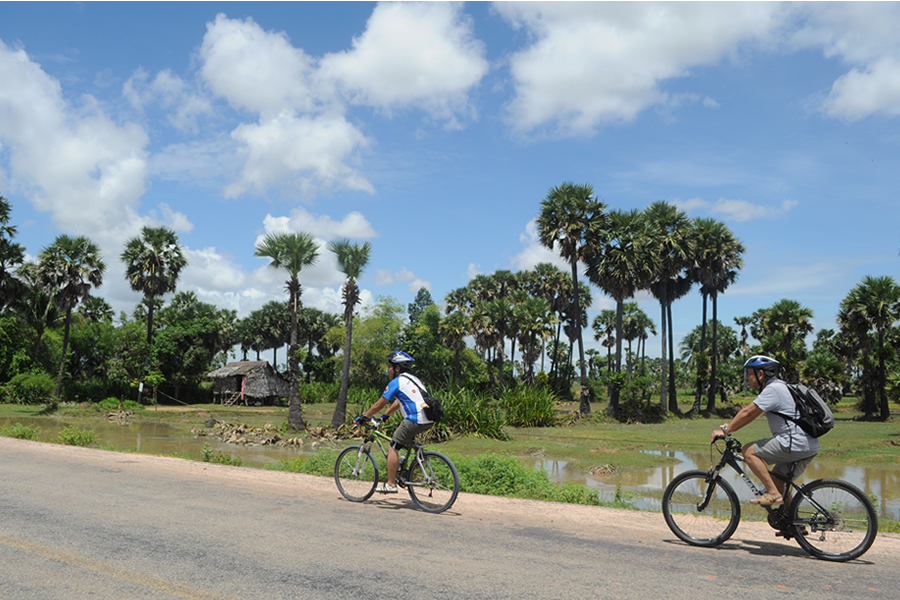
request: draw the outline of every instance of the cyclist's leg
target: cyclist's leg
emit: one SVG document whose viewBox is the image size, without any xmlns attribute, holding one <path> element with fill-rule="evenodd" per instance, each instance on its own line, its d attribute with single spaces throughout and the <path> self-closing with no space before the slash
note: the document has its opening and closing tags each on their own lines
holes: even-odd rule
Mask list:
<svg viewBox="0 0 900 600">
<path fill-rule="evenodd" d="M 782 489 L 775 482 L 768 468 L 768 463 L 777 462 L 771 458 L 781 449 L 779 442 L 774 438 L 760 439 L 743 447 L 743 456 L 748 467 L 751 471 L 759 480 L 765 488 L 767 494 L 774 498 L 781 498 L 781 493 Z"/>
<path fill-rule="evenodd" d="M 412 448 L 415 444 L 415 439 L 418 434 L 430 429 L 431 424 L 423 425 L 404 419 L 395 431 L 389 446 L 388 457 L 388 485 L 395 486 L 397 472 L 399 465 L 399 450 L 402 448 Z"/>
</svg>

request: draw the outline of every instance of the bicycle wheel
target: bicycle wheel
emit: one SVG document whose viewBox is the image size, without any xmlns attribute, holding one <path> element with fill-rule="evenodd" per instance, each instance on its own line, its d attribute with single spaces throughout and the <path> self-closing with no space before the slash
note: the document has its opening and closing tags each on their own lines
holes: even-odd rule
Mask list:
<svg viewBox="0 0 900 600">
<path fill-rule="evenodd" d="M 363 502 L 372 496 L 378 482 L 378 467 L 371 454 L 360 446 L 351 446 L 344 449 L 339 455 L 335 465 L 334 476 L 336 484 L 341 494 L 347 499 L 354 502 Z"/>
<path fill-rule="evenodd" d="M 440 513 L 450 508 L 456 500 L 460 487 L 458 472 L 451 460 L 441 453 L 435 452 L 424 452 L 422 456 L 422 463 L 415 459 L 409 470 L 407 476 L 407 488 L 413 503 L 423 511 L 431 513 Z"/>
<path fill-rule="evenodd" d="M 691 545 L 709 547 L 716 546 L 728 540 L 734 533 L 739 523 L 741 513 L 738 497 L 733 488 L 724 480 L 718 477 L 711 483 L 707 483 L 708 471 L 693 470 L 678 474 L 667 487 L 662 498 L 662 507 L 665 520 L 671 531 L 681 540 Z"/>
<path fill-rule="evenodd" d="M 806 484 L 792 502 L 790 510 L 794 534 L 800 546 L 813 556 L 826 560 L 841 562 L 858 558 L 870 548 L 876 538 L 878 526 L 876 510 L 862 491 L 847 482 L 831 479 L 821 479 Z"/>
</svg>

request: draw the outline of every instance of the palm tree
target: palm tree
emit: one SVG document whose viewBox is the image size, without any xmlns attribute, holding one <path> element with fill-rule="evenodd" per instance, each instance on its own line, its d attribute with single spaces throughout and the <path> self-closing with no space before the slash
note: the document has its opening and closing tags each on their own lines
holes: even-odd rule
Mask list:
<svg viewBox="0 0 900 600">
<path fill-rule="evenodd" d="M 343 290 L 344 316 L 346 327 L 346 333 L 341 384 L 337 403 L 332 420 L 332 427 L 336 429 L 344 423 L 346 416 L 346 406 L 349 383 L 353 317 L 353 310 L 360 301 L 360 292 L 357 282 L 368 262 L 371 252 L 371 244 L 367 242 L 361 244 L 355 244 L 346 239 L 330 241 L 327 248 L 336 255 L 339 270 L 347 277 Z"/>
<path fill-rule="evenodd" d="M 177 234 L 169 228 L 144 226 L 141 236 L 129 239 L 119 259 L 126 264 L 125 276 L 133 290 L 144 294 L 148 306 L 147 339 L 148 346 L 152 345 L 154 309 L 155 299 L 175 290 L 178 278 L 187 261 L 178 242 Z"/>
<path fill-rule="evenodd" d="M 288 424 L 295 429 L 305 429 L 303 418 L 299 392 L 298 315 L 302 290 L 298 277 L 303 268 L 314 265 L 318 257 L 318 245 L 310 234 L 300 233 L 274 232 L 267 235 L 256 245 L 254 256 L 262 258 L 270 258 L 268 266 L 275 270 L 286 271 L 290 277 L 285 283 L 289 296 L 289 309 L 291 317 L 291 326 L 289 356 L 289 376 L 290 382 Z"/>
<path fill-rule="evenodd" d="M 672 303 L 671 293 L 677 277 L 689 266 L 691 222 L 686 213 L 675 206 L 663 201 L 652 203 L 645 211 L 649 229 L 654 232 L 653 238 L 656 244 L 659 257 L 658 268 L 650 287 L 650 292 L 660 301 L 661 315 L 661 359 L 663 367 L 661 370 L 660 405 L 662 409 L 666 410 L 667 382 L 667 315 Z"/>
<path fill-rule="evenodd" d="M 798 340 L 802 341 L 805 336 L 813 330 L 813 311 L 794 300 L 782 299 L 769 308 L 757 312 L 761 317 L 761 326 L 771 339 L 777 341 L 778 345 L 777 355 L 783 366 L 784 377 L 793 381 L 798 380 L 799 372 L 793 352 L 795 344 Z"/>
<path fill-rule="evenodd" d="M 591 184 L 577 185 L 565 181 L 561 186 L 551 189 L 541 204 L 541 211 L 536 220 L 541 244 L 552 250 L 557 243 L 561 257 L 570 264 L 572 275 L 572 296 L 574 304 L 574 313 L 577 317 L 575 325 L 579 350 L 581 385 L 580 413 L 585 416 L 589 416 L 591 411 L 590 400 L 590 391 L 587 378 L 581 323 L 581 309 L 579 304 L 578 263 L 584 256 L 587 240 L 599 236 L 606 226 L 605 210 L 608 206 L 595 198 Z"/>
<path fill-rule="evenodd" d="M 468 332 L 468 317 L 462 312 L 456 311 L 449 314 L 446 318 L 441 321 L 440 328 L 440 334 L 445 345 L 449 350 L 453 351 L 455 356 L 454 365 L 452 373 L 452 388 L 455 394 L 457 387 L 457 383 L 460 372 L 461 353 L 466 348 L 465 337 Z"/>
<path fill-rule="evenodd" d="M 595 333 L 594 338 L 597 341 L 602 341 L 601 345 L 607 348 L 607 371 L 611 372 L 613 367 L 612 360 L 612 349 L 616 344 L 616 311 L 611 309 L 605 309 L 593 319 L 592 327 Z"/>
<path fill-rule="evenodd" d="M 866 276 L 861 283 L 854 287 L 840 307 L 857 316 L 861 322 L 866 324 L 868 331 L 874 330 L 876 337 L 876 354 L 878 358 L 877 387 L 879 396 L 880 416 L 883 421 L 891 417 L 886 392 L 885 347 L 885 336 L 896 321 L 900 320 L 900 287 L 890 276 L 876 277 Z"/>
<path fill-rule="evenodd" d="M 743 317 L 734 317 L 735 323 L 741 327 L 741 331 L 740 335 L 741 339 L 741 355 L 743 359 L 742 363 L 745 362 L 749 353 L 749 346 L 747 342 L 749 335 L 746 327 L 751 324 L 754 318 L 745 316 Z M 743 384 L 742 388 L 745 393 L 748 388 L 748 383 L 745 370 L 744 372 L 743 380 Z"/>
<path fill-rule="evenodd" d="M 84 236 L 72 237 L 61 235 L 51 245 L 44 248 L 39 254 L 37 276 L 46 289 L 54 294 L 54 301 L 65 314 L 65 327 L 62 354 L 53 397 L 58 400 L 66 365 L 72 310 L 81 302 L 90 296 L 91 287 L 100 287 L 106 266 L 101 257 L 99 249 L 91 240 Z"/>
<path fill-rule="evenodd" d="M 16 227 L 9 224 L 11 206 L 6 198 L 0 195 L 0 309 L 4 308 L 8 303 L 18 296 L 13 288 L 15 281 L 11 274 L 17 265 L 21 265 L 24 261 L 24 247 L 11 241 L 16 234 Z"/>
<path fill-rule="evenodd" d="M 625 300 L 632 298 L 637 291 L 648 287 L 656 270 L 656 259 L 655 248 L 648 235 L 642 214 L 638 210 L 609 212 L 609 227 L 605 236 L 594 243 L 586 254 L 587 276 L 591 282 L 616 300 L 616 359 L 615 372 L 621 374 L 624 304 Z M 611 386 L 611 394 L 608 412 L 613 417 L 617 416 L 620 383 Z"/>
<path fill-rule="evenodd" d="M 41 341 L 46 330 L 54 327 L 60 322 L 60 315 L 59 308 L 54 301 L 53 294 L 47 291 L 40 282 L 37 271 L 37 263 L 25 263 L 17 269 L 17 275 L 21 280 L 18 286 L 19 290 L 13 303 L 16 313 L 35 333 L 31 354 L 33 359 L 38 359 L 40 350 Z"/>
<path fill-rule="evenodd" d="M 717 296 L 736 280 L 737 273 L 743 266 L 742 255 L 745 247 L 734 236 L 730 229 L 722 223 L 711 219 L 695 219 L 692 243 L 692 253 L 694 257 L 694 263 L 692 271 L 694 280 L 701 284 L 701 293 L 703 297 L 703 325 L 701 341 L 701 351 L 705 353 L 706 315 L 706 300 L 709 296 L 712 300 L 713 313 L 712 350 L 710 354 L 710 373 L 707 410 L 711 412 L 715 409 L 715 400 L 717 389 L 716 375 L 717 361 Z M 701 391 L 698 383 L 694 412 L 699 411 L 700 395 Z"/>
</svg>

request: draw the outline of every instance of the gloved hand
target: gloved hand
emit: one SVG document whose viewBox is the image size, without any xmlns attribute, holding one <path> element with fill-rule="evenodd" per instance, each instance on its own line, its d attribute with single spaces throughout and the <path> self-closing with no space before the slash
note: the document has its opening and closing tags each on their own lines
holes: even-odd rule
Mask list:
<svg viewBox="0 0 900 600">
<path fill-rule="evenodd" d="M 354 419 L 354 423 L 359 424 L 361 424 L 365 422 L 366 421 L 366 417 L 364 416 L 359 416 Z"/>
<path fill-rule="evenodd" d="M 382 414 L 380 418 L 382 422 L 386 421 L 389 419 L 389 415 L 385 414 Z"/>
</svg>

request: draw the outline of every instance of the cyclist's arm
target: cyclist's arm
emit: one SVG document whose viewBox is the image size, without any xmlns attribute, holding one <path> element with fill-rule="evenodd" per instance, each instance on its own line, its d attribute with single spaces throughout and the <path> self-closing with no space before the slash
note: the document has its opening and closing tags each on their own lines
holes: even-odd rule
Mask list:
<svg viewBox="0 0 900 600">
<path fill-rule="evenodd" d="M 385 406 L 390 402 L 390 400 L 382 396 L 376 402 L 371 408 L 364 413 L 363 417 L 370 418 L 376 414 Z"/>
<path fill-rule="evenodd" d="M 385 418 L 389 416 L 395 412 L 400 409 L 400 400 L 394 400 L 392 404 L 388 407 L 384 414 Z M 387 400 L 387 399 L 382 397 L 382 400 Z"/>
<path fill-rule="evenodd" d="M 714 440 L 718 437 L 724 436 L 727 428 L 727 433 L 732 434 L 750 423 L 760 416 L 765 413 L 756 404 L 752 403 L 743 407 L 730 422 L 717 429 L 712 432 L 712 439 Z"/>
</svg>

